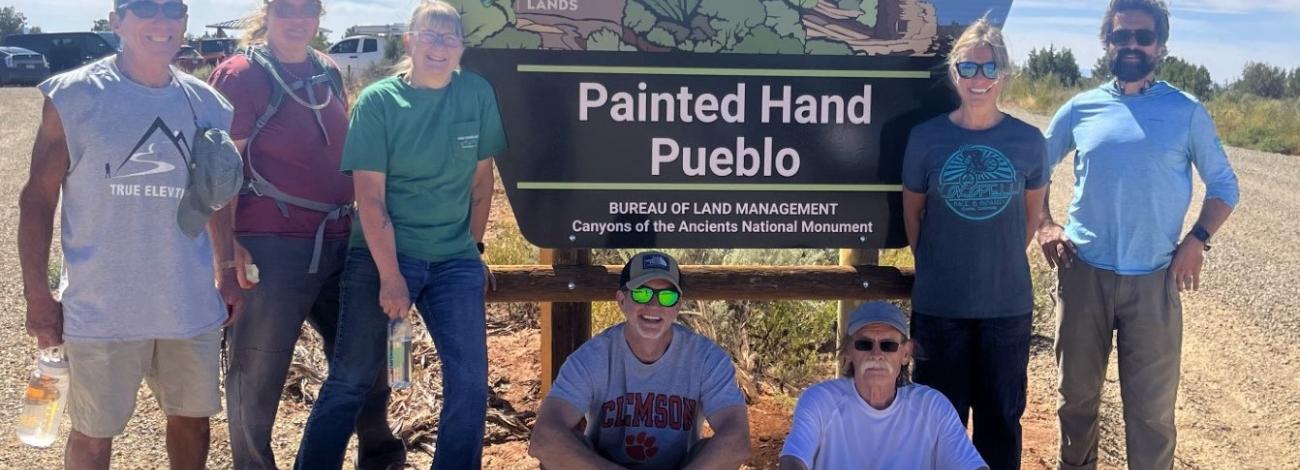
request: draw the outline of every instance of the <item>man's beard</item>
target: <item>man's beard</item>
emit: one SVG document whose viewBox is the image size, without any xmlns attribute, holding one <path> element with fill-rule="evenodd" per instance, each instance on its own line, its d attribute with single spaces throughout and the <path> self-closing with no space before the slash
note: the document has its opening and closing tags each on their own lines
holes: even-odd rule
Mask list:
<svg viewBox="0 0 1300 470">
<path fill-rule="evenodd" d="M 1155 68 L 1155 63 L 1153 59 L 1142 51 L 1131 49 L 1123 49 L 1114 53 L 1114 57 L 1111 58 L 1110 65 L 1110 71 L 1120 82 L 1136 82 L 1145 79 Z M 1139 60 L 1136 62 L 1127 62 L 1123 59 L 1127 57 L 1135 57 Z"/>
</svg>

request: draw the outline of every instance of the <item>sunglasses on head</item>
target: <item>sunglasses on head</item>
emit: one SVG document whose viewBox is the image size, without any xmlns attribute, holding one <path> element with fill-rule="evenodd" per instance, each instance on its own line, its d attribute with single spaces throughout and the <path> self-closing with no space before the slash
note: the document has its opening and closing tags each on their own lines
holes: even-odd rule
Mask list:
<svg viewBox="0 0 1300 470">
<path fill-rule="evenodd" d="M 853 346 L 857 351 L 868 352 L 873 350 L 875 342 L 870 339 L 855 339 L 853 342 Z M 901 345 L 901 342 L 890 340 L 883 340 L 879 342 L 879 347 L 881 351 L 890 353 L 898 351 Z"/>
<path fill-rule="evenodd" d="M 188 6 L 179 2 L 156 3 L 152 1 L 140 0 L 121 5 L 118 9 L 119 15 L 128 10 L 137 17 L 143 19 L 149 19 L 155 17 L 161 12 L 166 19 L 173 20 L 179 20 L 186 17 L 188 10 Z"/>
<path fill-rule="evenodd" d="M 417 31 L 409 33 L 413 40 L 419 44 L 427 46 L 435 46 L 440 44 L 445 47 L 450 48 L 460 48 L 463 43 L 462 37 L 456 34 L 445 34 L 429 31 Z"/>
<path fill-rule="evenodd" d="M 991 80 L 996 80 L 999 76 L 999 68 L 995 62 L 979 63 L 971 61 L 965 61 L 955 64 L 955 68 L 959 77 L 965 79 L 971 79 L 975 77 L 977 73 Z"/>
<path fill-rule="evenodd" d="M 1117 46 L 1122 46 L 1127 45 L 1130 41 L 1136 39 L 1137 45 L 1145 47 L 1155 44 L 1156 40 L 1156 34 L 1154 31 L 1145 29 L 1139 30 L 1118 29 L 1111 32 L 1107 37 L 1107 41 L 1111 44 Z"/>
<path fill-rule="evenodd" d="M 672 307 L 676 305 L 680 302 L 681 292 L 675 288 L 671 287 L 663 289 L 655 289 L 644 286 L 628 290 L 632 301 L 638 304 L 648 304 L 653 300 L 657 300 L 658 305 L 664 307 Z"/>
<path fill-rule="evenodd" d="M 279 18 L 286 19 L 309 19 L 321 17 L 322 9 L 319 3 L 312 1 L 306 3 L 301 6 L 297 7 L 284 1 L 275 1 L 270 4 L 270 10 L 273 15 Z"/>
</svg>

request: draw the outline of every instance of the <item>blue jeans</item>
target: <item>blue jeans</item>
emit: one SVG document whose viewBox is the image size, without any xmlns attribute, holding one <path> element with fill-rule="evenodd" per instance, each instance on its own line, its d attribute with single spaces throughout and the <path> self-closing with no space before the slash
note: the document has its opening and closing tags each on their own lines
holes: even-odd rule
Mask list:
<svg viewBox="0 0 1300 470">
<path fill-rule="evenodd" d="M 1027 371 L 1032 320 L 1032 314 L 986 319 L 952 319 L 913 312 L 911 323 L 912 338 L 917 344 L 915 382 L 934 388 L 944 394 L 952 403 L 964 426 L 968 423 L 968 416 L 973 416 L 975 423 L 972 440 L 977 450 L 992 470 L 1020 469 L 1022 442 L 1020 420 L 1026 405 Z"/>
<path fill-rule="evenodd" d="M 261 281 L 254 289 L 245 292 L 247 305 L 244 317 L 226 330 L 229 364 L 225 379 L 228 417 L 233 467 L 242 470 L 277 469 L 270 443 L 286 376 L 304 319 L 321 335 L 326 356 L 330 356 L 334 348 L 339 312 L 339 284 L 347 249 L 347 240 L 326 240 L 323 245 L 318 274 L 306 273 L 314 247 L 313 240 L 271 236 L 240 236 L 239 240 L 260 267 Z M 390 462 L 400 456 L 403 444 L 392 435 L 387 422 L 386 408 L 389 391 L 385 378 L 376 381 L 368 393 L 356 423 L 359 437 L 358 460 Z"/>
<path fill-rule="evenodd" d="M 443 404 L 439 419 L 438 436 L 432 469 L 480 469 L 488 393 L 488 374 L 484 294 L 485 272 L 480 259 L 457 259 L 434 263 L 398 255 L 399 269 L 407 284 L 412 302 L 416 306 L 432 336 L 442 365 Z M 299 469 L 338 469 L 342 467 L 345 450 L 368 390 L 386 367 L 385 345 L 388 321 L 378 302 L 380 280 L 377 268 L 367 248 L 352 248 L 348 253 L 341 284 L 339 328 L 327 378 L 307 422 L 295 467 Z"/>
</svg>

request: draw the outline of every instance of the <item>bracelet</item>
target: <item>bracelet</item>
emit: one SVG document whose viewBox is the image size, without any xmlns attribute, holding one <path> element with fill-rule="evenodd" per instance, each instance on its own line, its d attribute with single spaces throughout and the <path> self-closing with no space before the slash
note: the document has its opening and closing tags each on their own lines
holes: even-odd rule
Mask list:
<svg viewBox="0 0 1300 470">
<path fill-rule="evenodd" d="M 236 262 L 233 260 L 227 260 L 219 263 L 218 268 L 223 271 L 229 269 L 236 269 Z"/>
</svg>

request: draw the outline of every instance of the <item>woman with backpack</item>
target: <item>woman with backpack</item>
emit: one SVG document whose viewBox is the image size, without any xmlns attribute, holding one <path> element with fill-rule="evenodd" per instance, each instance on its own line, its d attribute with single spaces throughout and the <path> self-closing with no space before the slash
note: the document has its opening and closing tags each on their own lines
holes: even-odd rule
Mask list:
<svg viewBox="0 0 1300 470">
<path fill-rule="evenodd" d="M 244 158 L 246 186 L 236 206 L 217 215 L 234 218 L 237 241 L 233 260 L 221 260 L 222 282 L 237 281 L 247 294 L 247 316 L 227 330 L 228 368 L 225 379 L 233 466 L 239 469 L 277 469 L 270 444 L 271 434 L 291 358 L 305 319 L 321 334 L 327 357 L 335 348 L 339 311 L 339 283 L 352 224 L 353 180 L 339 171 L 348 127 L 347 101 L 338 69 L 329 57 L 308 47 L 317 34 L 323 6 L 320 0 L 268 0 L 251 15 L 242 46 L 245 51 L 222 62 L 211 75 L 210 82 L 233 104 L 235 113 L 231 133 Z M 405 461 L 405 447 L 389 430 L 386 413 L 389 390 L 383 377 L 372 381 L 356 424 L 360 440 L 358 468 L 387 468 Z"/>
<path fill-rule="evenodd" d="M 487 274 L 480 255 L 493 192 L 493 157 L 505 149 L 506 141 L 493 87 L 484 77 L 458 67 L 464 48 L 463 28 L 456 8 L 440 0 L 420 1 L 403 38 L 407 53 L 396 74 L 374 83 L 361 92 L 352 115 L 342 168 L 353 173 L 359 213 L 342 277 L 339 336 L 329 370 L 306 427 L 296 463 L 298 469 L 339 469 L 365 391 L 384 369 L 385 345 L 390 321 L 405 318 L 414 303 L 434 341 L 441 364 L 443 398 L 432 468 L 464 470 L 480 468 L 488 394 L 488 373 L 484 293 Z"/>
</svg>

